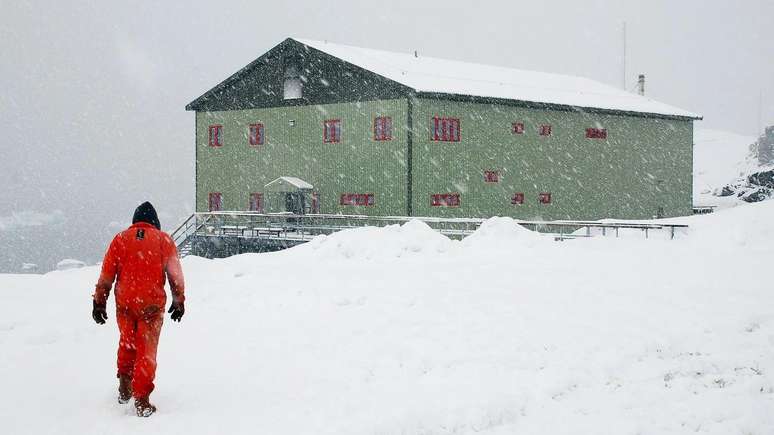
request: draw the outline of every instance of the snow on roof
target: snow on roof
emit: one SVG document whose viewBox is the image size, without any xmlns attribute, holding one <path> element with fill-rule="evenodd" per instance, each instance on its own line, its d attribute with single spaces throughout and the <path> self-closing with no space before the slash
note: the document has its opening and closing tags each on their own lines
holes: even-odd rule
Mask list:
<svg viewBox="0 0 774 435">
<path fill-rule="evenodd" d="M 287 176 L 283 176 L 276 179 L 265 185 L 266 188 L 273 188 L 277 191 L 282 191 L 282 188 L 289 187 L 301 190 L 309 190 L 313 189 L 313 186 L 300 178 Z"/>
<path fill-rule="evenodd" d="M 684 117 L 700 119 L 700 115 L 678 108 L 589 79 L 581 77 L 523 70 L 443 59 L 357 47 L 304 39 L 292 38 L 298 42 L 412 88 L 418 92 L 441 93 L 506 99 L 530 102 L 556 104 L 569 106 Z"/>
</svg>

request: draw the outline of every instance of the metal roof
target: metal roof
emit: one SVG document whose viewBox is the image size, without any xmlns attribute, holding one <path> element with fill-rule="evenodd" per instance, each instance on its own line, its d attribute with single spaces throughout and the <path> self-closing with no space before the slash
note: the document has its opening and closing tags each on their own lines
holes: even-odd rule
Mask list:
<svg viewBox="0 0 774 435">
<path fill-rule="evenodd" d="M 378 50 L 304 39 L 290 38 L 300 43 L 409 87 L 420 93 L 435 93 L 503 99 L 570 106 L 580 108 L 601 109 L 700 119 L 701 115 L 583 77 L 530 71 L 495 66 Z"/>
</svg>

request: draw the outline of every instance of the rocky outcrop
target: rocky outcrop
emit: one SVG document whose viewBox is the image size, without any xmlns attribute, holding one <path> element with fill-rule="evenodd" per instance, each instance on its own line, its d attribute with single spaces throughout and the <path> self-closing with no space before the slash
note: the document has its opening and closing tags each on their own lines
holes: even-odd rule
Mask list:
<svg viewBox="0 0 774 435">
<path fill-rule="evenodd" d="M 771 169 L 755 172 L 745 177 L 740 178 L 718 190 L 713 193 L 716 196 L 735 196 L 744 201 L 750 203 L 763 201 L 774 197 L 774 168 Z"/>
</svg>

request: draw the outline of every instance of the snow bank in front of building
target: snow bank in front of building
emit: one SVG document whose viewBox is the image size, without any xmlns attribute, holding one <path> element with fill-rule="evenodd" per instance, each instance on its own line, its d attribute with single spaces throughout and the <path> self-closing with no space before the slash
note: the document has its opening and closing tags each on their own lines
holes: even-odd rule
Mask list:
<svg viewBox="0 0 774 435">
<path fill-rule="evenodd" d="M 552 240 L 551 238 L 534 231 L 528 229 L 518 224 L 513 218 L 507 217 L 495 217 L 485 220 L 474 233 L 462 240 L 461 244 L 463 248 L 470 249 L 495 250 L 509 249 L 510 250 L 527 248 L 532 247 L 537 243 L 541 243 Z"/>
<path fill-rule="evenodd" d="M 774 201 L 723 210 L 711 215 L 674 219 L 692 225 L 688 235 L 674 240 L 627 238 L 583 238 L 559 243 L 522 230 L 507 219 L 490 219 L 477 234 L 462 242 L 450 242 L 416 222 L 379 230 L 373 228 L 344 232 L 284 252 L 242 255 L 218 261 L 186 257 L 187 309 L 182 323 L 165 322 L 158 355 L 159 367 L 153 399 L 160 411 L 149 420 L 132 417 L 131 406 L 116 404 L 115 353 L 118 338 L 110 301 L 108 325 L 96 326 L 90 318 L 90 297 L 99 269 L 95 266 L 40 275 L 0 275 L 0 386 L 0 429 L 3 433 L 94 434 L 218 433 L 319 434 L 601 434 L 770 433 L 774 422 L 774 293 L 771 288 L 771 260 L 774 256 Z"/>
<path fill-rule="evenodd" d="M 358 259 L 369 260 L 403 258 L 446 252 L 452 248 L 452 241 L 431 228 L 424 222 L 417 220 L 412 220 L 402 225 L 392 225 L 384 227 L 367 227 L 355 228 L 338 232 L 328 236 L 323 235 L 317 237 L 310 242 L 294 249 L 300 252 L 309 252 L 320 258 L 331 259 Z"/>
</svg>

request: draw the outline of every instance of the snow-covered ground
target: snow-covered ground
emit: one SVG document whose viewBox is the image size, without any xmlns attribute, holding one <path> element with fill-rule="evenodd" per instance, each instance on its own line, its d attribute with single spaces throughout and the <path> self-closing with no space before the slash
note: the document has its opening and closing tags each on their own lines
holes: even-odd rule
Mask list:
<svg viewBox="0 0 774 435">
<path fill-rule="evenodd" d="M 751 145 L 757 141 L 757 137 L 742 135 L 720 130 L 696 128 L 694 132 L 694 183 L 693 192 L 695 205 L 713 205 L 723 208 L 740 205 L 741 201 L 735 197 L 720 197 L 712 195 L 713 191 L 721 189 L 742 175 L 754 170 L 757 166 L 757 162 L 751 158 Z"/>
<path fill-rule="evenodd" d="M 152 396 L 160 412 L 148 420 L 132 417 L 131 406 L 116 404 L 115 353 L 118 333 L 111 314 L 107 325 L 96 326 L 90 316 L 92 286 L 99 272 L 95 266 L 40 275 L 0 275 L 0 433 L 7 434 L 475 434 L 774 434 L 774 295 L 771 268 L 774 253 L 774 201 L 724 210 L 711 215 L 680 219 L 691 224 L 691 231 L 673 241 L 635 237 L 578 239 L 559 243 L 523 230 L 508 219 L 494 219 L 462 243 L 449 241 L 418 222 L 384 229 L 365 228 L 344 232 L 280 253 L 244 255 L 218 261 L 187 257 L 183 264 L 188 284 L 187 314 L 180 325 L 167 321 L 162 334 L 156 392 Z"/>
</svg>

